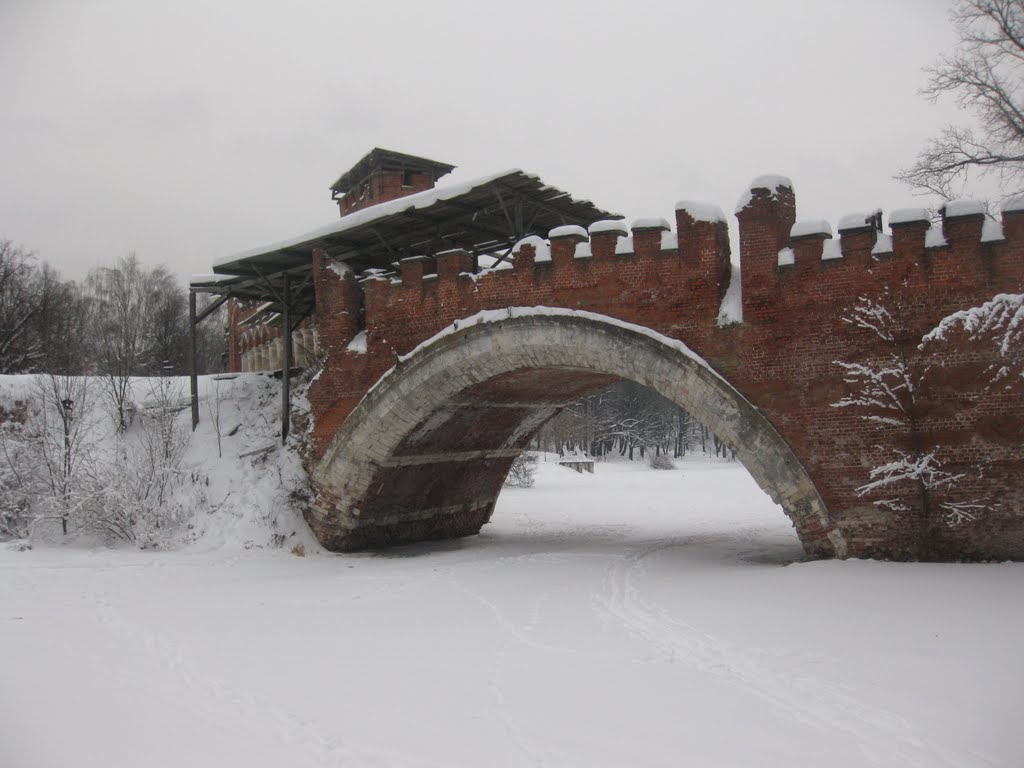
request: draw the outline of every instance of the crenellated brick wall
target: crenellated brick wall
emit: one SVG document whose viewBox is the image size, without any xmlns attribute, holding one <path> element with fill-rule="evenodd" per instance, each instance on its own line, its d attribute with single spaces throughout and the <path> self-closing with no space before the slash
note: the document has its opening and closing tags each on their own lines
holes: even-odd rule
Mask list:
<svg viewBox="0 0 1024 768">
<path fill-rule="evenodd" d="M 879 361 L 894 353 L 894 345 L 844 319 L 861 297 L 890 305 L 901 322 L 900 352 L 927 368 L 927 390 L 920 393 L 917 440 L 944 446 L 952 468 L 961 471 L 960 493 L 989 498 L 991 509 L 970 524 L 933 530 L 931 557 L 1024 557 L 1024 399 L 1020 387 L 991 386 L 989 370 L 995 351 L 984 344 L 954 338 L 924 353 L 917 349 L 920 338 L 950 313 L 982 304 L 997 294 L 1024 291 L 1024 210 L 1002 214 L 1002 236 L 985 227 L 982 214 L 944 215 L 931 234 L 929 221 L 907 216 L 891 227 L 891 242 L 865 218 L 846 222 L 836 241 L 826 229 L 795 226 L 797 208 L 792 188 L 781 183 L 754 187 L 738 209 L 743 322 L 721 325 L 718 317 L 730 280 L 730 244 L 725 220 L 712 207 L 680 203 L 673 232 L 657 220 L 640 220 L 628 231 L 621 222 L 552 231 L 549 257 L 540 261 L 534 244 L 520 245 L 509 268 L 474 273 L 472 256 L 459 250 L 401 261 L 399 274 L 358 278 L 318 252 L 313 257 L 319 329 L 325 368 L 309 390 L 313 413 L 312 458 L 319 459 L 341 424 L 373 384 L 403 355 L 446 327 L 483 310 L 538 306 L 585 310 L 643 326 L 683 342 L 703 358 L 772 422 L 806 469 L 855 556 L 903 557 L 913 552 L 919 525 L 913 516 L 888 512 L 857 491 L 900 435 L 884 435 L 852 409 L 833 407 L 849 392 L 836 361 Z M 352 340 L 365 332 L 365 352 Z"/>
</svg>

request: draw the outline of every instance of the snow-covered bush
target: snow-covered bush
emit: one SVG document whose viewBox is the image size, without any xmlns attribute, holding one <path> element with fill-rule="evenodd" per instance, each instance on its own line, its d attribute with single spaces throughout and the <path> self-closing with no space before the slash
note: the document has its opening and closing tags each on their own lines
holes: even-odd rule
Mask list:
<svg viewBox="0 0 1024 768">
<path fill-rule="evenodd" d="M 132 533 L 130 537 L 144 545 L 158 545 L 160 536 L 185 520 L 185 511 L 174 497 L 174 489 L 187 479 L 181 469 L 182 458 L 188 443 L 189 434 L 184 423 L 176 417 L 188 406 L 180 379 L 169 377 L 154 377 L 141 384 L 146 392 L 133 427 L 118 435 L 116 449 L 122 453 L 120 464 L 124 470 L 115 473 L 111 486 L 111 506 L 117 507 L 130 522 Z"/>
<path fill-rule="evenodd" d="M 33 489 L 29 472 L 31 462 L 23 424 L 18 421 L 8 421 L 0 424 L 0 539 L 21 539 L 29 536 L 31 526 Z"/>
<path fill-rule="evenodd" d="M 650 455 L 649 463 L 652 468 L 658 470 L 670 470 L 675 468 L 675 465 L 671 458 L 665 453 L 655 453 Z"/>
</svg>

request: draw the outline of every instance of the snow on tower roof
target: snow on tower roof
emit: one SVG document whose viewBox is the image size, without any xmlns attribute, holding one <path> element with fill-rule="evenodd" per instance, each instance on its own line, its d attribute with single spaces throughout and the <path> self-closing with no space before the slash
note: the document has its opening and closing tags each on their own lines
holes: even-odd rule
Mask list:
<svg viewBox="0 0 1024 768">
<path fill-rule="evenodd" d="M 727 223 L 724 213 L 719 206 L 709 203 L 699 201 L 687 200 L 681 200 L 676 203 L 675 210 L 685 210 L 695 222 Z"/>
<path fill-rule="evenodd" d="M 738 200 L 735 210 L 737 214 L 743 210 L 753 201 L 753 190 L 764 189 L 768 191 L 770 198 L 777 200 L 779 189 L 787 188 L 795 192 L 793 182 L 786 176 L 775 174 L 766 174 L 757 177 L 751 181 L 746 192 Z"/>
</svg>

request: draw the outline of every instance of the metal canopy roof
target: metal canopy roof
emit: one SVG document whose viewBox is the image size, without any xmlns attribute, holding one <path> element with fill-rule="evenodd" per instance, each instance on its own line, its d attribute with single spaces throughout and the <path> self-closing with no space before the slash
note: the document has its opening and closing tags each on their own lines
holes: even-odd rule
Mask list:
<svg viewBox="0 0 1024 768">
<path fill-rule="evenodd" d="M 362 209 L 318 230 L 265 248 L 250 250 L 218 261 L 214 266 L 214 275 L 193 277 L 191 288 L 195 292 L 280 303 L 286 273 L 289 277 L 294 316 L 311 313 L 315 304 L 311 277 L 313 249 L 320 249 L 359 272 L 368 268 L 393 269 L 396 261 L 409 256 L 432 256 L 447 249 L 462 248 L 475 255 L 509 252 L 517 241 L 530 234 L 545 236 L 552 228 L 570 223 L 586 227 L 601 219 L 618 219 L 623 217 L 598 208 L 589 201 L 573 199 L 568 193 L 544 184 L 540 179 L 517 169 L 449 187 L 444 186 Z"/>
</svg>

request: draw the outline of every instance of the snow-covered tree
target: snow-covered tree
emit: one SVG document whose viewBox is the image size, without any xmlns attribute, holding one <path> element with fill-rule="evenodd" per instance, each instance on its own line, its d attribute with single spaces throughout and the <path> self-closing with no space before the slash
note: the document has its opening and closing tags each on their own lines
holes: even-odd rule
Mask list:
<svg viewBox="0 0 1024 768">
<path fill-rule="evenodd" d="M 938 344 L 959 336 L 972 343 L 982 344 L 995 351 L 999 361 L 989 368 L 990 384 L 1004 384 L 1007 388 L 1024 385 L 1024 294 L 1000 294 L 980 306 L 951 314 L 923 338 L 922 349 L 928 351 Z"/>
<path fill-rule="evenodd" d="M 59 532 L 59 536 L 78 535 L 94 536 L 106 540 L 129 540 L 134 537 L 129 516 L 118 505 L 110 503 L 111 471 L 116 468 L 101 455 L 93 382 L 90 378 L 40 374 L 35 377 L 34 413 L 29 444 L 34 454 L 28 470 L 34 474 L 33 533 L 44 536 Z"/>
<path fill-rule="evenodd" d="M 923 398 L 931 368 L 927 357 L 920 354 L 921 341 L 903 320 L 904 300 L 886 290 L 878 300 L 863 296 L 843 317 L 843 321 L 874 336 L 885 351 L 868 359 L 856 361 L 834 361 L 842 370 L 848 393 L 832 406 L 849 409 L 876 428 L 881 461 L 869 470 L 867 481 L 857 488 L 857 494 L 871 498 L 874 504 L 897 514 L 917 514 L 917 557 L 927 557 L 932 524 L 937 521 L 949 527 L 956 527 L 975 520 L 991 506 L 985 501 L 962 498 L 955 490 L 969 472 L 951 470 L 952 463 L 944 455 L 944 446 L 931 443 L 922 426 Z"/>
</svg>

